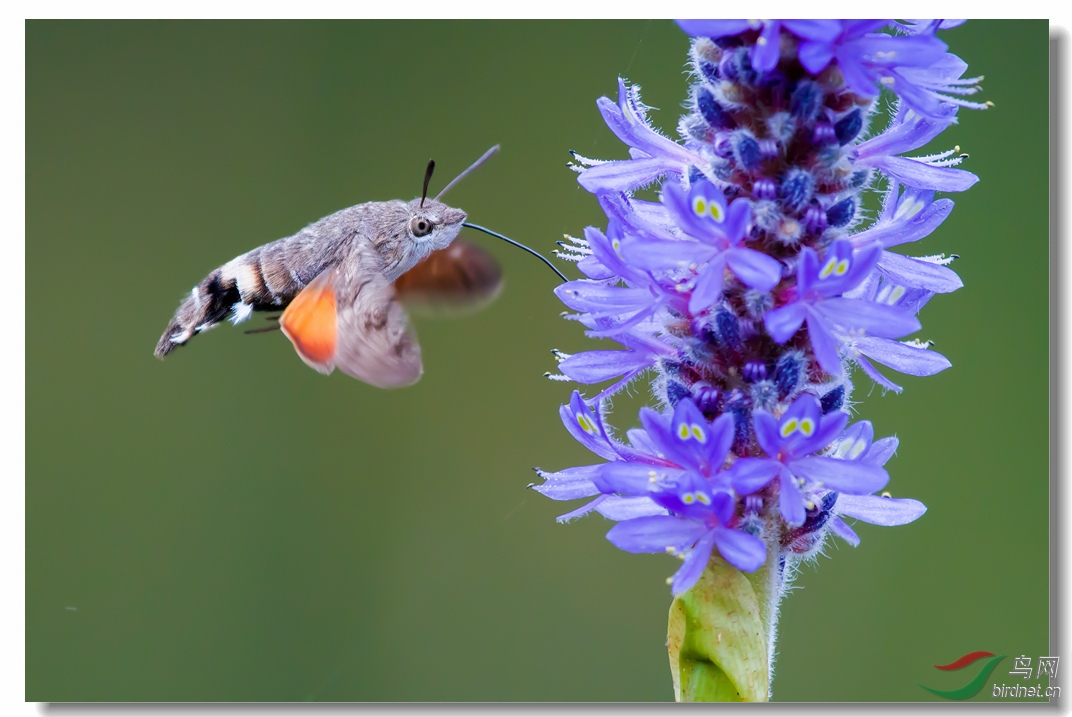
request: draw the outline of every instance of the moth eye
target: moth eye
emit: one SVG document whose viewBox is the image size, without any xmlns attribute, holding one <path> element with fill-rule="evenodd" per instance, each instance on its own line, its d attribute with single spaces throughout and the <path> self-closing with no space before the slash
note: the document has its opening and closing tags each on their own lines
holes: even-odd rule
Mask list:
<svg viewBox="0 0 1072 717">
<path fill-rule="evenodd" d="M 415 217 L 411 222 L 411 231 L 415 237 L 422 237 L 428 235 L 433 229 L 433 224 L 428 219 L 421 217 Z"/>
</svg>

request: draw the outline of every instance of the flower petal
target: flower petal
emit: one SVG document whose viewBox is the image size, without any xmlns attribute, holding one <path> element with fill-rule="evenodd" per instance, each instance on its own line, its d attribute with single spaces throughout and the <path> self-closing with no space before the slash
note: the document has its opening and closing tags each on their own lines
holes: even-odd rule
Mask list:
<svg viewBox="0 0 1072 717">
<path fill-rule="evenodd" d="M 796 483 L 796 479 L 783 467 L 780 472 L 779 495 L 779 509 L 786 523 L 793 526 L 799 526 L 803 524 L 806 517 L 801 493 Z"/>
<path fill-rule="evenodd" d="M 793 302 L 777 309 L 767 311 L 764 315 L 764 323 L 772 339 L 780 344 L 787 342 L 799 329 L 805 319 L 806 307 L 802 302 Z"/>
<path fill-rule="evenodd" d="M 669 516 L 649 516 L 622 521 L 609 530 L 606 537 L 615 546 L 628 552 L 639 553 L 661 553 L 672 547 L 677 552 L 684 552 L 708 531 L 701 522 Z"/>
<path fill-rule="evenodd" d="M 835 516 L 827 523 L 832 531 L 855 547 L 860 544 L 860 539 L 856 533 L 840 518 Z"/>
<path fill-rule="evenodd" d="M 602 465 L 592 478 L 594 484 L 602 493 L 616 493 L 633 496 L 647 496 L 653 487 L 657 487 L 661 483 L 673 481 L 685 472 L 679 468 L 659 466 L 636 462 L 614 461 Z"/>
<path fill-rule="evenodd" d="M 807 316 L 808 335 L 812 345 L 813 352 L 821 367 L 828 373 L 835 376 L 841 375 L 842 367 L 838 352 L 839 342 L 834 336 L 831 328 L 814 307 L 808 307 Z M 827 300 L 824 304 L 832 300 Z"/>
<path fill-rule="evenodd" d="M 882 170 L 907 186 L 923 189 L 951 192 L 965 191 L 978 181 L 978 177 L 970 172 L 950 167 L 938 167 L 916 159 L 893 156 L 881 158 L 870 163 L 873 166 Z"/>
<path fill-rule="evenodd" d="M 893 340 L 871 337 L 858 337 L 854 345 L 858 351 L 881 364 L 908 375 L 921 376 L 933 375 L 952 366 L 950 361 L 940 353 L 921 347 L 917 347 Z"/>
<path fill-rule="evenodd" d="M 700 313 L 713 305 L 721 299 L 726 262 L 726 253 L 723 252 L 712 259 L 700 275 L 690 297 L 689 306 L 690 313 L 695 314 Z"/>
<path fill-rule="evenodd" d="M 739 495 L 748 495 L 762 489 L 773 479 L 778 475 L 781 469 L 781 464 L 776 460 L 765 458 L 739 458 L 727 472 L 732 482 L 733 488 Z"/>
<path fill-rule="evenodd" d="M 727 263 L 732 272 L 745 284 L 750 287 L 762 291 L 770 291 L 781 279 L 782 266 L 776 259 L 758 251 L 743 247 L 731 248 L 726 253 Z"/>
<path fill-rule="evenodd" d="M 878 466 L 858 461 L 840 460 L 823 456 L 813 456 L 794 460 L 789 463 L 789 467 L 795 474 L 808 480 L 839 492 L 862 495 L 872 493 L 885 487 L 889 480 L 889 476 L 885 469 Z"/>
<path fill-rule="evenodd" d="M 751 572 L 756 570 L 763 565 L 766 560 L 766 547 L 762 540 L 743 531 L 720 526 L 713 531 L 715 545 L 724 559 L 742 571 Z"/>
<path fill-rule="evenodd" d="M 962 287 L 963 283 L 955 272 L 944 266 L 912 257 L 903 256 L 892 252 L 884 251 L 877 265 L 879 269 L 897 284 L 909 287 L 925 289 L 937 293 L 949 293 Z"/>
<path fill-rule="evenodd" d="M 598 465 L 582 466 L 569 468 L 556 472 L 537 471 L 539 476 L 545 480 L 544 484 L 534 485 L 532 489 L 553 500 L 569 500 L 593 496 L 601 493 L 592 481 L 603 464 Z"/>
<path fill-rule="evenodd" d="M 654 363 L 654 355 L 630 350 L 596 350 L 575 354 L 560 362 L 559 369 L 562 373 L 574 381 L 586 384 L 596 383 L 623 375 L 628 372 L 649 367 Z"/>
<path fill-rule="evenodd" d="M 848 495 L 840 494 L 835 507 L 836 512 L 873 524 L 885 526 L 903 525 L 914 521 L 926 512 L 926 506 L 913 499 L 899 499 L 870 495 Z"/>
<path fill-rule="evenodd" d="M 586 504 L 574 510 L 556 517 L 556 522 L 561 523 L 567 523 L 576 518 L 581 517 L 592 511 L 602 502 L 606 500 L 607 496 L 601 495 Z"/>
<path fill-rule="evenodd" d="M 898 447 L 899 441 L 896 437 L 893 436 L 880 439 L 874 442 L 864 457 L 863 460 L 874 465 L 883 466 L 895 453 Z"/>
<path fill-rule="evenodd" d="M 610 520 L 621 521 L 643 517 L 659 515 L 667 515 L 667 511 L 649 498 L 642 497 L 607 496 L 605 500 L 595 508 L 598 512 Z"/>
<path fill-rule="evenodd" d="M 919 320 L 904 308 L 855 299 L 843 298 L 833 298 L 817 303 L 813 310 L 831 323 L 849 329 L 857 329 L 865 331 L 871 335 L 886 338 L 898 338 L 917 331 L 922 327 Z"/>
<path fill-rule="evenodd" d="M 681 173 L 684 166 L 664 158 L 655 157 L 646 159 L 610 161 L 585 169 L 578 177 L 578 183 L 588 191 L 595 194 L 618 192 L 626 192 L 649 184 L 668 173 Z"/>
<path fill-rule="evenodd" d="M 711 552 L 715 543 L 715 531 L 711 530 L 706 533 L 687 554 L 681 568 L 676 572 L 671 581 L 671 592 L 676 596 L 690 589 L 698 580 L 703 573 L 710 559 Z"/>
<path fill-rule="evenodd" d="M 757 441 L 766 454 L 775 457 L 782 445 L 783 439 L 779 432 L 779 421 L 770 414 L 764 411 L 756 410 L 753 414 L 753 426 Z"/>
</svg>

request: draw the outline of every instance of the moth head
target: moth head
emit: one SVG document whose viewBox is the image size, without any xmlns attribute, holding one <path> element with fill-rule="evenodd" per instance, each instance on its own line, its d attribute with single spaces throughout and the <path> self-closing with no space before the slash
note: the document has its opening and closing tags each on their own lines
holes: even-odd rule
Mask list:
<svg viewBox="0 0 1072 717">
<path fill-rule="evenodd" d="M 415 246 L 422 256 L 435 250 L 446 248 L 456 238 L 467 215 L 463 211 L 450 207 L 433 199 L 415 200 L 409 203 L 408 207 L 410 215 L 406 228 Z"/>
</svg>

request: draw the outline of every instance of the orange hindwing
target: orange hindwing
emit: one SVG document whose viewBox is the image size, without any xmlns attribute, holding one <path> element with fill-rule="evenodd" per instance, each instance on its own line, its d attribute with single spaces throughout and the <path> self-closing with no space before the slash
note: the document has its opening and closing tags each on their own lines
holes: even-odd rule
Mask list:
<svg viewBox="0 0 1072 717">
<path fill-rule="evenodd" d="M 283 332 L 293 344 L 303 361 L 321 373 L 329 374 L 334 368 L 334 360 L 337 344 L 337 320 L 334 281 L 335 271 L 330 269 L 318 276 L 296 296 L 281 316 L 279 322 Z"/>
</svg>

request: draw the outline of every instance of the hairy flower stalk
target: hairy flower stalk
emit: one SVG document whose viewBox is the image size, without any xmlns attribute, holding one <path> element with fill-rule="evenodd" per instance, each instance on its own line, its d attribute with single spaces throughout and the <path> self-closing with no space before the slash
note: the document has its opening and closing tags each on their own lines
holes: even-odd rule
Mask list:
<svg viewBox="0 0 1072 717">
<path fill-rule="evenodd" d="M 927 237 L 948 217 L 954 202 L 935 193 L 964 191 L 978 178 L 956 167 L 964 158 L 957 149 L 919 157 L 914 153 L 956 121 L 958 109 L 987 107 L 969 100 L 980 78 L 963 78 L 966 66 L 935 34 L 953 21 L 678 21 L 691 41 L 692 86 L 675 141 L 651 126 L 638 89 L 619 79 L 617 102 L 604 97 L 596 103 L 610 130 L 628 146 L 628 159 L 604 161 L 575 156 L 580 185 L 597 196 L 607 218 L 605 229 L 590 227 L 564 245 L 559 257 L 575 261 L 586 278 L 565 283 L 555 292 L 592 337 L 612 339 L 622 346 L 568 355 L 556 351 L 561 380 L 612 384 L 587 399 L 575 391 L 560 411 L 564 426 L 597 457 L 589 464 L 546 473 L 536 490 L 555 500 L 588 499 L 560 521 L 595 511 L 616 523 L 606 538 L 623 551 L 673 554 L 683 561 L 673 577 L 668 643 L 676 696 L 680 700 L 768 700 L 779 604 L 798 563 L 818 554 L 830 532 L 856 546 L 849 518 L 889 526 L 912 522 L 926 510 L 919 501 L 888 497 L 886 463 L 897 448 L 897 438 L 875 439 L 869 421 L 850 422 L 852 366 L 886 390 L 902 390 L 876 366 L 915 376 L 933 375 L 951 364 L 918 338 L 918 312 L 932 296 L 962 286 L 945 255 L 913 256 L 894 249 Z M 648 372 L 656 407 L 641 408 L 638 427 L 619 434 L 608 424 L 608 398 Z M 864 191 L 884 190 L 882 209 L 870 223 L 861 208 Z M 885 90 L 892 119 L 882 132 L 869 129 Z M 641 199 L 637 190 L 656 188 L 658 201 Z"/>
</svg>

